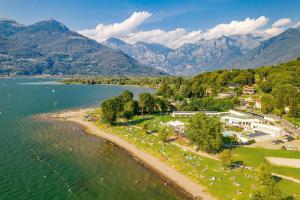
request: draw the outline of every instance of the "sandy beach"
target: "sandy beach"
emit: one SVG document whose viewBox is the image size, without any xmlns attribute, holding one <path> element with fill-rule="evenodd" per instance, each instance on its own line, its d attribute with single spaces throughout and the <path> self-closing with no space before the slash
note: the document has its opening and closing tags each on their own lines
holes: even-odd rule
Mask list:
<svg viewBox="0 0 300 200">
<path fill-rule="evenodd" d="M 51 117 L 60 120 L 65 120 L 77 123 L 81 125 L 85 128 L 87 133 L 100 137 L 109 141 L 115 144 L 129 152 L 133 156 L 143 163 L 143 164 L 152 169 L 168 180 L 172 183 L 181 188 L 187 193 L 194 198 L 200 199 L 211 200 L 216 199 L 208 193 L 204 187 L 196 183 L 192 180 L 186 176 L 178 172 L 174 169 L 170 167 L 157 158 L 137 148 L 136 146 L 113 134 L 111 134 L 100 129 L 95 125 L 91 122 L 84 120 L 84 115 L 89 109 L 82 109 L 80 110 L 76 110 L 68 111 L 60 113 L 51 114 Z"/>
</svg>

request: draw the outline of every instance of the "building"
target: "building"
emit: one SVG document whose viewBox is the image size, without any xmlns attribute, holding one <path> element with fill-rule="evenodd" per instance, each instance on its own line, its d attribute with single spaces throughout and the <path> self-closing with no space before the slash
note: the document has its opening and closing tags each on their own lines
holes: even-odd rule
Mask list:
<svg viewBox="0 0 300 200">
<path fill-rule="evenodd" d="M 220 118 L 221 122 L 225 123 L 230 126 L 234 126 L 246 129 L 250 129 L 251 128 L 251 124 L 255 122 L 260 122 L 260 120 L 252 115 L 245 113 L 240 112 L 235 110 L 229 110 L 228 114 L 223 116 Z"/>
<path fill-rule="evenodd" d="M 210 111 L 204 111 L 204 114 L 210 117 L 219 117 L 224 116 L 229 114 L 229 112 L 224 112 Z"/>
<path fill-rule="evenodd" d="M 260 100 L 256 100 L 255 103 L 255 108 L 257 109 L 261 109 L 261 101 Z"/>
<path fill-rule="evenodd" d="M 243 144 L 248 144 L 252 142 L 260 142 L 273 139 L 272 138 L 272 136 L 267 134 L 261 133 L 243 133 L 232 131 L 224 131 L 222 136 L 229 137 L 235 136 L 240 143 Z"/>
<path fill-rule="evenodd" d="M 271 125 L 260 123 L 252 123 L 251 126 L 252 132 L 256 133 L 267 134 L 271 136 L 274 138 L 280 137 L 284 135 L 286 133 L 282 127 Z"/>
<path fill-rule="evenodd" d="M 250 95 L 255 94 L 255 88 L 253 86 L 245 85 L 243 88 L 243 89 L 242 93 L 245 94 L 246 94 Z"/>
<path fill-rule="evenodd" d="M 236 96 L 236 92 L 231 90 L 232 91 L 218 93 L 217 98 L 222 99 Z"/>
<path fill-rule="evenodd" d="M 237 83 L 233 84 L 230 84 L 228 85 L 229 89 L 235 89 L 240 85 Z"/>
<path fill-rule="evenodd" d="M 247 108 L 245 109 L 252 108 L 253 108 L 254 103 L 255 104 L 253 99 L 250 97 L 246 97 L 248 98 L 240 98 L 239 101 L 240 99 L 240 104 L 241 108 Z"/>
<path fill-rule="evenodd" d="M 210 87 L 206 88 L 205 94 L 207 95 L 205 96 L 212 96 L 212 89 L 213 88 Z"/>
<path fill-rule="evenodd" d="M 172 111 L 174 112 L 170 115 L 173 117 L 191 117 L 198 113 L 200 111 Z"/>
<path fill-rule="evenodd" d="M 173 117 L 191 117 L 200 112 L 201 112 L 210 117 L 216 116 L 214 117 L 219 117 L 230 114 L 228 112 L 224 112 L 210 111 L 172 111 L 174 112 L 170 115 Z"/>
</svg>

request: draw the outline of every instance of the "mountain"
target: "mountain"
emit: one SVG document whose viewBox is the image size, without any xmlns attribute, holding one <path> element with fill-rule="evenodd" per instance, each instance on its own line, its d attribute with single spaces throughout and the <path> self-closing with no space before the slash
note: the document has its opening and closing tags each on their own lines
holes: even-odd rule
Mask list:
<svg viewBox="0 0 300 200">
<path fill-rule="evenodd" d="M 134 44 L 130 44 L 115 38 L 108 39 L 103 44 L 114 49 L 121 50 L 141 63 L 167 72 L 172 74 L 183 75 L 192 75 L 200 72 L 213 70 L 222 67 L 224 63 L 226 63 L 233 59 L 240 57 L 259 45 L 262 40 L 262 37 L 255 37 L 249 34 L 250 35 L 239 35 L 227 37 L 224 36 L 219 38 L 208 40 L 201 40 L 194 44 L 186 44 L 179 48 L 173 49 L 157 44 L 150 44 L 138 42 Z"/>
<path fill-rule="evenodd" d="M 142 64 L 153 67 L 153 68 L 161 70 L 168 72 L 169 62 L 167 61 L 167 57 L 168 53 L 172 51 L 171 49 L 162 45 L 158 44 L 151 44 L 139 42 L 132 44 L 127 43 L 119 39 L 115 38 L 111 38 L 103 42 L 104 45 L 113 49 L 122 51 L 136 60 Z"/>
<path fill-rule="evenodd" d="M 35 75 L 47 74 L 54 75 L 164 75 L 167 73 L 142 65 L 132 58 L 123 52 L 118 50 L 114 50 L 96 42 L 68 29 L 64 24 L 54 20 L 49 20 L 43 21 L 27 26 L 21 25 L 12 20 L 6 19 L 1 19 L 0 24 L 0 74 Z"/>
<path fill-rule="evenodd" d="M 228 62 L 223 66 L 226 68 L 255 68 L 260 66 L 269 65 L 273 65 L 292 60 L 300 56 L 300 27 L 296 28 L 290 28 L 282 33 L 267 40 L 263 42 L 258 46 L 246 54 L 238 58 L 232 60 Z"/>
</svg>

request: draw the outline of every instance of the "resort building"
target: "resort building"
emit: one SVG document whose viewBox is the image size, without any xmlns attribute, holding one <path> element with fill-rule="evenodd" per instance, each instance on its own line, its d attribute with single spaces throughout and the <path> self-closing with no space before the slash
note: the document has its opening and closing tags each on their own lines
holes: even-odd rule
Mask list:
<svg viewBox="0 0 300 200">
<path fill-rule="evenodd" d="M 197 111 L 173 111 L 171 115 L 173 117 L 191 117 L 199 112 Z"/>
<path fill-rule="evenodd" d="M 173 117 L 191 117 L 196 114 L 200 112 L 201 112 L 210 117 L 215 116 L 215 117 L 219 117 L 224 116 L 229 114 L 229 112 L 225 112 L 209 111 L 173 111 L 171 115 Z"/>
<path fill-rule="evenodd" d="M 227 125 L 234 126 L 246 129 L 250 129 L 251 128 L 251 124 L 255 122 L 259 122 L 261 121 L 257 118 L 249 114 L 240 112 L 238 111 L 233 110 L 229 110 L 229 114 L 227 115 L 225 115 L 220 118 L 221 122 L 223 122 L 227 124 Z"/>
<path fill-rule="evenodd" d="M 245 85 L 243 88 L 243 89 L 242 93 L 245 94 L 246 94 L 250 95 L 255 94 L 255 88 L 253 86 Z"/>
<path fill-rule="evenodd" d="M 259 133 L 271 135 L 274 138 L 279 137 L 284 135 L 285 133 L 284 129 L 278 126 L 271 125 L 259 123 L 252 123 L 251 126 L 252 131 L 255 133 Z"/>
</svg>

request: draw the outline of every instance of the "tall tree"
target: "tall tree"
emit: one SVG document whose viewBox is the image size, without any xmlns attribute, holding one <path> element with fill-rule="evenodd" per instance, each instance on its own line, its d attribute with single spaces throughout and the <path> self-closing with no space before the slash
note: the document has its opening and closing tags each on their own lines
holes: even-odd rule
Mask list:
<svg viewBox="0 0 300 200">
<path fill-rule="evenodd" d="M 121 98 L 124 104 L 128 102 L 133 101 L 133 96 L 134 96 L 132 92 L 128 90 L 126 90 L 121 94 Z"/>
<path fill-rule="evenodd" d="M 141 93 L 139 96 L 139 105 L 141 108 L 141 112 L 143 116 L 144 112 L 151 113 L 154 111 L 155 107 L 154 97 L 149 93 Z"/>
<path fill-rule="evenodd" d="M 269 164 L 263 163 L 257 169 L 257 188 L 253 195 L 251 199 L 254 200 L 281 200 L 283 199 L 283 195 L 279 188 L 277 183 L 272 176 Z"/>
<path fill-rule="evenodd" d="M 115 101 L 111 99 L 107 99 L 109 100 L 105 100 L 101 105 L 101 112 L 102 110 L 101 116 L 101 120 L 105 123 L 111 124 L 115 122 L 117 117 L 117 112 L 116 108 Z"/>
<path fill-rule="evenodd" d="M 203 113 L 198 113 L 192 117 L 188 126 L 187 127 L 187 134 L 188 138 L 202 150 L 206 152 L 213 153 L 214 153 L 220 150 L 222 146 L 222 132 L 221 134 L 222 128 L 221 123 L 219 119 L 215 117 L 208 117 Z"/>
<path fill-rule="evenodd" d="M 273 96 L 270 94 L 264 94 L 261 98 L 261 111 L 266 114 L 269 113 L 271 113 L 273 111 L 274 107 Z"/>
<path fill-rule="evenodd" d="M 220 160 L 223 166 L 226 167 L 231 167 L 233 161 L 232 157 L 232 153 L 230 149 L 226 149 L 220 153 Z"/>
</svg>

